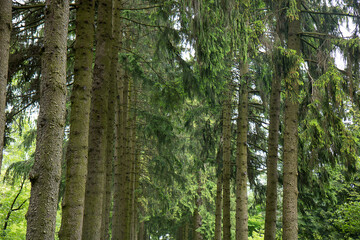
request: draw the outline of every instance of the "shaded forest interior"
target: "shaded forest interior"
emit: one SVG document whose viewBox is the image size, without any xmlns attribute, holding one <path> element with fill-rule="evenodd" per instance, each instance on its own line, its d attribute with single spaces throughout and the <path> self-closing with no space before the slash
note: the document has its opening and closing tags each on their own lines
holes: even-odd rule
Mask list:
<svg viewBox="0 0 360 240">
<path fill-rule="evenodd" d="M 191 240 L 298 239 L 360 239 L 360 70 L 360 2 L 351 0 L 332 1 L 318 0 L 207 0 L 135 0 L 131 1 L 113 0 L 0 0 L 0 168 L 1 172 L 0 195 L 0 239 L 9 240 L 21 239 L 34 240 L 137 240 L 160 239 Z"/>
</svg>

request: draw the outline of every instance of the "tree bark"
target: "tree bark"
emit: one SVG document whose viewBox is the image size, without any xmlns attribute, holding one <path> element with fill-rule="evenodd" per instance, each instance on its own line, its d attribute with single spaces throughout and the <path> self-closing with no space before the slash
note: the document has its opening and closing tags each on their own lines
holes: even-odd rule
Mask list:
<svg viewBox="0 0 360 240">
<path fill-rule="evenodd" d="M 0 12 L 0 173 L 1 171 L 3 157 L 4 135 L 5 126 L 6 120 L 5 112 L 6 102 L 6 90 L 8 75 L 9 58 L 10 44 L 10 37 L 12 25 L 12 0 L 0 0 L 0 7 L 1 5 Z"/>
<path fill-rule="evenodd" d="M 230 209 L 230 179 L 231 161 L 230 156 L 231 158 L 231 114 L 232 110 L 231 105 L 232 93 L 230 83 L 228 85 L 223 103 L 223 240 L 231 240 L 231 232 Z"/>
<path fill-rule="evenodd" d="M 61 1 L 53 0 L 46 0 L 44 36 L 44 49 L 42 67 L 42 75 L 40 89 L 40 110 L 38 119 L 37 138 L 34 166 L 30 172 L 29 176 L 31 183 L 31 194 L 27 217 L 27 230 L 26 239 L 31 240 L 45 240 L 54 239 L 57 207 L 58 201 L 59 184 L 61 177 L 61 170 L 62 150 L 65 121 L 66 85 L 66 64 L 67 42 L 69 11 L 69 4 L 68 0 Z"/>
<path fill-rule="evenodd" d="M 116 159 L 114 163 L 114 190 L 113 205 L 114 207 L 112 221 L 112 240 L 127 240 L 127 205 L 125 193 L 127 187 L 125 181 L 127 164 L 124 153 L 125 153 L 125 138 L 126 122 L 127 116 L 124 114 L 127 113 L 127 104 L 123 103 L 125 98 L 127 102 L 127 97 L 124 96 L 125 83 L 125 73 L 121 66 L 117 63 L 117 102 L 118 104 L 116 116 Z M 122 43 L 122 26 L 120 18 L 122 5 L 122 1 L 116 0 L 114 6 L 114 34 L 115 42 L 114 51 L 120 51 Z"/>
<path fill-rule="evenodd" d="M 114 144 L 115 142 L 115 106 L 117 106 L 116 101 L 116 83 L 117 59 L 117 52 L 112 51 L 111 56 L 111 67 L 109 87 L 108 111 L 107 128 L 107 138 L 105 168 L 106 175 L 105 178 L 105 196 L 103 204 L 103 209 L 102 232 L 101 239 L 105 240 L 109 239 L 110 235 L 109 229 L 111 220 L 110 215 L 112 196 L 113 169 L 113 167 L 115 148 Z"/>
<path fill-rule="evenodd" d="M 248 211 L 247 182 L 248 177 L 247 170 L 247 144 L 248 122 L 248 100 L 247 79 L 246 75 L 248 71 L 248 65 L 246 64 L 242 64 L 241 71 L 242 76 L 240 89 L 241 89 L 239 100 L 238 116 L 237 125 L 237 161 L 236 165 L 237 169 L 236 174 L 236 238 L 238 240 L 248 239 Z"/>
<path fill-rule="evenodd" d="M 281 79 L 277 70 L 275 69 L 272 83 L 270 101 L 270 117 L 269 130 L 268 145 L 267 168 L 267 180 L 266 203 L 265 230 L 264 240 L 275 240 L 276 236 L 276 227 L 277 205 L 277 190 L 278 174 L 277 170 L 278 154 L 279 125 L 280 105 L 280 101 Z"/>
<path fill-rule="evenodd" d="M 297 201 L 298 194 L 297 183 L 297 179 L 298 171 L 297 173 L 298 159 L 298 115 L 299 107 L 298 98 L 299 90 L 298 77 L 292 77 L 285 82 L 286 91 L 285 106 L 285 123 L 284 146 L 283 169 L 284 174 L 283 193 L 283 239 L 292 240 L 298 239 L 298 224 Z M 299 34 L 301 30 L 300 25 L 300 19 L 289 20 L 288 25 L 288 48 L 296 51 L 296 54 L 300 55 L 300 38 Z M 300 9 L 300 1 L 297 0 L 297 8 Z M 291 66 L 293 67 L 298 68 L 295 66 Z"/>
<path fill-rule="evenodd" d="M 137 203 L 137 195 L 136 193 L 138 176 L 137 169 L 138 169 L 137 154 L 136 128 L 136 114 L 137 90 L 135 86 L 135 82 L 132 78 L 131 81 L 129 95 L 129 106 L 131 106 L 129 110 L 129 151 L 130 149 L 129 158 L 131 167 L 130 186 L 130 203 L 129 208 L 130 212 L 129 216 L 130 226 L 130 239 L 135 240 L 137 236 L 136 231 Z"/>
<path fill-rule="evenodd" d="M 94 78 L 92 88 L 92 98 L 90 116 L 89 149 L 88 172 L 86 186 L 84 215 L 82 235 L 82 240 L 99 240 L 101 237 L 101 232 L 103 209 L 103 203 L 105 196 L 105 164 L 107 144 L 107 134 L 109 82 L 111 69 L 112 33 L 112 0 L 99 0 L 96 41 L 97 42 L 94 69 Z"/>
<path fill-rule="evenodd" d="M 84 209 L 85 191 L 87 171 L 88 149 L 89 119 L 91 98 L 92 70 L 93 59 L 94 19 L 94 0 L 78 0 L 78 6 L 76 14 L 76 33 L 75 52 L 74 81 L 71 99 L 70 134 L 66 157 L 67 164 L 66 165 L 66 184 L 62 209 L 62 217 L 61 228 L 59 234 L 60 240 L 81 239 Z"/>
<path fill-rule="evenodd" d="M 222 179 L 222 174 L 220 173 L 217 180 L 217 186 L 215 204 L 215 238 L 213 239 L 217 240 L 221 240 L 221 228 L 222 204 L 222 184 L 223 186 Z"/>
</svg>

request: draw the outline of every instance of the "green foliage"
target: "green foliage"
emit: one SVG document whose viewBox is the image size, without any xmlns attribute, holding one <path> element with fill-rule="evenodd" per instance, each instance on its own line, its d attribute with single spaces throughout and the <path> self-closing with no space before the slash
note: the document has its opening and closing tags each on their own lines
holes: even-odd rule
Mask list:
<svg viewBox="0 0 360 240">
<path fill-rule="evenodd" d="M 26 221 L 24 217 L 27 211 L 28 204 L 28 200 L 30 196 L 30 182 L 26 181 L 26 182 L 19 196 L 14 204 L 13 204 L 15 198 L 19 192 L 21 183 L 20 181 L 13 182 L 12 186 L 9 183 L 0 181 L 0 194 L 1 198 L 0 211 L 0 218 L 1 226 L 0 239 L 5 240 L 21 240 L 25 239 L 26 231 Z M 7 227 L 5 231 L 3 229 L 9 212 L 11 213 L 10 217 L 7 221 Z M 12 211 L 11 210 L 11 206 L 13 203 Z"/>
</svg>

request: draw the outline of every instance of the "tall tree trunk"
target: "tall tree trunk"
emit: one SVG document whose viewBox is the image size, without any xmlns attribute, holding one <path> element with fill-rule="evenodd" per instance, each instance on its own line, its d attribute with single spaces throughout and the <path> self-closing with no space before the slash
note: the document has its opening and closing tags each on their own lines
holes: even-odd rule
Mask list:
<svg viewBox="0 0 360 240">
<path fill-rule="evenodd" d="M 214 240 L 220 240 L 222 239 L 221 235 L 222 231 L 221 230 L 222 210 L 222 201 L 223 183 L 222 174 L 223 176 L 222 169 L 223 171 L 222 166 L 223 164 L 222 159 L 223 151 L 222 142 L 220 142 L 216 158 L 217 166 L 217 186 L 215 202 L 215 236 Z"/>
<path fill-rule="evenodd" d="M 248 201 L 247 196 L 247 181 L 248 177 L 247 170 L 247 144 L 248 122 L 248 100 L 247 79 L 248 65 L 246 64 L 242 64 L 241 71 L 242 76 L 240 90 L 237 126 L 237 161 L 236 165 L 237 169 L 236 174 L 236 186 L 237 184 L 236 193 L 236 240 L 242 240 L 248 238 L 248 209 L 247 205 Z"/>
<path fill-rule="evenodd" d="M 277 171 L 278 153 L 279 124 L 280 106 L 281 77 L 279 76 L 279 72 L 275 69 L 273 78 L 272 83 L 270 101 L 270 117 L 269 130 L 268 145 L 267 168 L 267 180 L 266 203 L 265 229 L 265 233 L 264 240 L 275 240 L 276 236 L 276 227 L 277 205 L 277 189 L 278 175 Z"/>
<path fill-rule="evenodd" d="M 298 239 L 298 225 L 297 202 L 298 193 L 297 184 L 297 179 L 298 171 L 297 173 L 298 159 L 298 113 L 299 107 L 298 98 L 299 90 L 298 77 L 290 77 L 285 83 L 286 90 L 285 107 L 285 123 L 284 146 L 283 169 L 284 174 L 283 181 L 283 239 L 292 240 Z M 301 30 L 300 27 L 300 19 L 289 20 L 288 25 L 288 48 L 296 51 L 296 54 L 300 55 L 300 38 L 299 34 Z M 297 8 L 300 9 L 300 1 L 297 0 Z M 291 72 L 297 71 L 298 67 L 299 66 L 290 66 L 296 69 Z"/>
<path fill-rule="evenodd" d="M 130 189 L 131 181 L 131 166 L 132 166 L 130 156 L 131 151 L 130 150 L 131 146 L 130 145 L 130 132 L 129 109 L 129 79 L 130 81 L 129 73 L 125 70 L 123 85 L 123 102 L 122 100 L 123 108 L 122 116 L 123 138 L 123 155 L 121 160 L 123 169 L 123 177 L 122 181 L 123 185 L 123 193 L 122 198 L 123 206 L 122 213 L 124 224 L 124 237 L 129 240 L 130 236 L 131 211 L 131 187 Z"/>
<path fill-rule="evenodd" d="M 97 42 L 94 69 L 94 78 L 92 88 L 92 97 L 90 117 L 89 148 L 88 172 L 86 186 L 84 215 L 82 237 L 83 240 L 99 240 L 101 237 L 101 232 L 103 208 L 103 204 L 105 193 L 105 164 L 107 144 L 108 98 L 108 92 L 111 67 L 111 51 L 113 50 L 111 45 L 112 31 L 112 0 L 99 0 L 96 41 Z"/>
<path fill-rule="evenodd" d="M 197 231 L 202 225 L 202 218 L 199 211 L 202 204 L 202 177 L 201 170 L 198 174 L 197 179 L 198 186 L 196 200 L 195 198 L 195 203 L 196 207 L 194 213 L 194 235 L 193 233 L 194 238 L 192 239 L 197 240 L 202 240 L 203 238 L 203 237 L 199 231 Z"/>
<path fill-rule="evenodd" d="M 215 204 L 215 240 L 221 240 L 221 228 L 222 204 L 222 185 L 223 187 L 222 178 L 222 174 L 220 173 L 217 180 L 217 186 Z"/>
<path fill-rule="evenodd" d="M 78 6 L 76 14 L 76 30 L 74 80 L 71 99 L 70 134 L 66 157 L 67 164 L 66 165 L 66 185 L 62 209 L 62 216 L 61 229 L 59 233 L 60 240 L 75 239 L 81 239 L 84 209 L 85 191 L 87 170 L 88 148 L 89 122 L 89 117 L 91 98 L 92 72 L 93 56 L 94 14 L 94 0 L 78 0 Z"/>
<path fill-rule="evenodd" d="M 6 90 L 8 74 L 9 55 L 10 47 L 10 38 L 12 23 L 12 0 L 0 0 L 0 60 L 0 173 L 1 171 L 3 157 L 4 135 L 5 125 L 6 119 L 5 115 L 6 99 Z"/>
<path fill-rule="evenodd" d="M 112 50 L 111 57 L 111 67 L 109 87 L 108 111 L 107 128 L 107 145 L 105 167 L 106 174 L 105 181 L 105 196 L 103 204 L 103 209 L 102 232 L 101 239 L 106 240 L 110 238 L 109 232 L 110 220 L 110 215 L 112 195 L 113 169 L 114 154 L 115 150 L 114 146 L 115 142 L 115 116 L 116 96 L 116 80 L 117 62 L 118 58 L 114 56 L 118 53 Z"/>
<path fill-rule="evenodd" d="M 225 94 L 225 98 L 223 102 L 223 240 L 231 240 L 231 231 L 230 210 L 230 179 L 231 161 L 230 156 L 231 158 L 231 117 L 232 109 L 231 105 L 232 93 L 230 83 L 228 83 L 227 89 Z"/>
<path fill-rule="evenodd" d="M 138 167 L 136 153 L 137 153 L 136 128 L 136 111 L 137 91 L 133 78 L 130 85 L 129 100 L 130 109 L 129 110 L 129 151 L 130 149 L 129 157 L 131 168 L 131 172 L 130 170 L 131 175 L 130 188 L 130 203 L 129 207 L 130 213 L 129 217 L 130 223 L 130 239 L 135 240 L 136 236 L 136 229 L 135 223 L 137 212 L 137 205 L 136 207 L 137 200 L 136 196 L 137 182 L 138 175 L 137 174 L 137 169 Z"/>
<path fill-rule="evenodd" d="M 61 177 L 61 165 L 63 140 L 65 121 L 66 85 L 66 64 L 67 42 L 69 11 L 69 4 L 68 0 L 61 1 L 53 0 L 46 0 L 44 36 L 44 49 L 42 67 L 42 76 L 40 88 L 40 110 L 38 120 L 37 139 L 34 165 L 29 175 L 31 183 L 31 194 L 27 217 L 27 230 L 26 239 L 31 240 L 45 240 L 54 239 L 57 207 L 58 201 L 59 184 Z"/>
<path fill-rule="evenodd" d="M 189 222 L 187 221 L 185 222 L 184 235 L 184 239 L 187 240 L 189 239 Z"/>
</svg>

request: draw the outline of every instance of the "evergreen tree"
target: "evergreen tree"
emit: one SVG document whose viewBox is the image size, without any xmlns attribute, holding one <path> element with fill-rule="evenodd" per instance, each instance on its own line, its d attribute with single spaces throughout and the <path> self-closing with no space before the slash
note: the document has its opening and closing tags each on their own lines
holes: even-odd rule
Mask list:
<svg viewBox="0 0 360 240">
<path fill-rule="evenodd" d="M 59 235 L 59 239 L 81 239 L 84 209 L 85 190 L 87 171 L 88 147 L 89 121 L 89 117 L 91 97 L 90 93 L 92 81 L 93 48 L 94 22 L 94 1 L 88 1 L 78 1 L 78 6 L 76 16 L 76 31 L 75 53 L 74 80 L 71 99 L 70 134 L 66 157 L 66 185 L 62 207 L 62 226 Z"/>
<path fill-rule="evenodd" d="M 299 102 L 298 98 L 299 92 L 299 82 L 301 81 L 299 75 L 299 57 L 301 53 L 300 37 L 298 33 L 301 32 L 299 16 L 297 12 L 300 7 L 300 1 L 294 1 L 296 2 L 291 2 L 289 11 L 293 11 L 294 15 L 288 14 L 288 37 L 287 42 L 291 57 L 296 60 L 289 64 L 293 65 L 287 66 L 289 70 L 285 79 L 286 96 L 285 101 L 285 118 L 284 123 L 285 127 L 284 134 L 284 147 L 283 166 L 284 170 L 283 197 L 283 238 L 286 239 L 293 240 L 298 239 L 298 211 L 297 204 L 298 190 L 297 185 L 298 169 L 298 122 Z"/>
<path fill-rule="evenodd" d="M 103 217 L 103 204 L 105 197 L 105 190 L 106 170 L 105 165 L 106 159 L 108 108 L 108 97 L 111 68 L 112 34 L 112 0 L 104 0 L 99 3 L 97 22 L 96 45 L 95 63 L 93 75 L 92 94 L 89 129 L 89 141 L 88 166 L 85 197 L 84 220 L 83 218 L 82 240 L 101 239 L 101 229 Z"/>
<path fill-rule="evenodd" d="M 48 0 L 46 3 L 44 37 L 44 47 L 42 71 L 40 103 L 40 111 L 38 120 L 37 139 L 34 165 L 29 176 L 31 183 L 31 194 L 27 218 L 27 230 L 26 239 L 54 239 L 55 230 L 56 214 L 58 203 L 58 198 L 59 186 L 61 175 L 61 168 L 62 150 L 65 122 L 66 84 L 66 57 L 69 10 L 69 2 Z"/>
<path fill-rule="evenodd" d="M 0 18 L 0 173 L 1 170 L 3 158 L 4 134 L 6 119 L 5 115 L 6 99 L 6 88 L 8 77 L 8 71 L 10 44 L 10 36 L 12 25 L 12 0 L 2 0 L 0 3 L 1 7 Z"/>
</svg>

